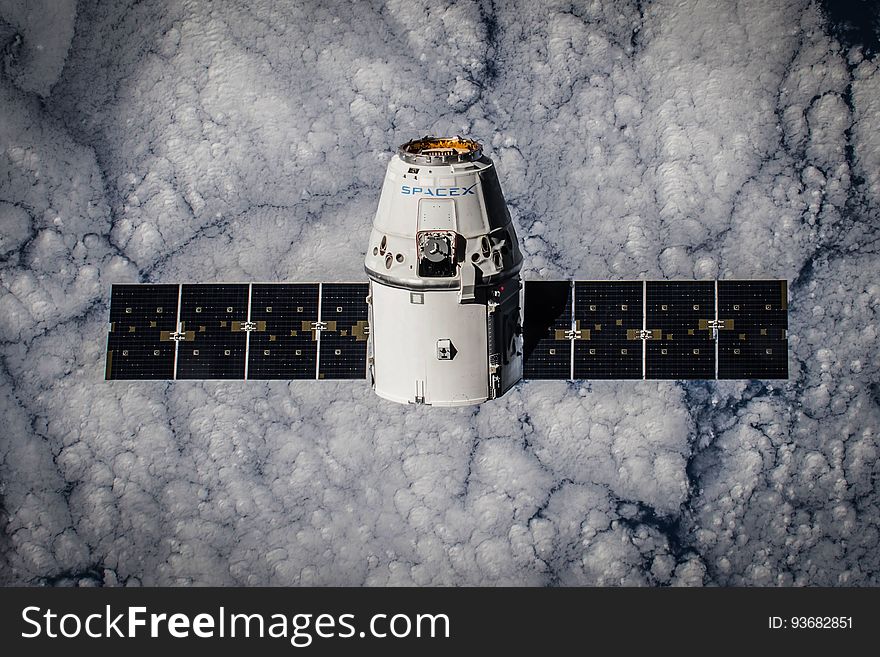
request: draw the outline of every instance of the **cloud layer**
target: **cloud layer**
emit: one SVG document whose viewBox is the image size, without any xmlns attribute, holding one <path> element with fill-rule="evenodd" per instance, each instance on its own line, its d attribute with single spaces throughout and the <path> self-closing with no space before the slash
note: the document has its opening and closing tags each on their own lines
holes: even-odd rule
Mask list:
<svg viewBox="0 0 880 657">
<path fill-rule="evenodd" d="M 6 427 L 0 436 L 0 583 L 63 584 L 486 584 L 877 585 L 880 568 L 877 479 L 880 390 L 876 352 L 880 284 L 876 280 L 880 206 L 880 71 L 864 33 L 842 30 L 812 2 L 595 2 L 572 8 L 570 3 L 459 2 L 285 3 L 30 3 L 1 1 L 0 172 L 0 402 Z M 461 133 L 480 138 L 497 164 L 526 258 L 524 275 L 534 278 L 786 278 L 791 284 L 791 379 L 787 382 L 527 382 L 498 400 L 473 409 L 406 408 L 380 400 L 359 382 L 103 382 L 102 373 L 110 283 L 242 280 L 361 280 L 363 252 L 387 159 L 395 145 L 425 133 Z"/>
</svg>

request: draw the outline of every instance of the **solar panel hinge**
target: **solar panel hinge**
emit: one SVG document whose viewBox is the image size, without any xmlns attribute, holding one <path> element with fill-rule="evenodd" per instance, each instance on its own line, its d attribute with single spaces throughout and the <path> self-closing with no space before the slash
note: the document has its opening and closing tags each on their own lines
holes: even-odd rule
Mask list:
<svg viewBox="0 0 880 657">
<path fill-rule="evenodd" d="M 490 397 L 494 399 L 498 396 L 501 384 L 501 380 L 498 374 L 493 373 L 490 377 Z"/>
<path fill-rule="evenodd" d="M 241 323 L 241 331 L 257 331 L 257 323 L 252 321 L 246 321 Z"/>
<path fill-rule="evenodd" d="M 719 330 L 725 328 L 725 322 L 722 320 L 717 320 L 713 319 L 706 322 L 706 327 L 711 331 L 712 339 L 717 341 L 719 333 Z"/>
<path fill-rule="evenodd" d="M 186 341 L 186 332 L 176 331 L 169 334 L 168 339 L 172 341 Z"/>
<path fill-rule="evenodd" d="M 327 330 L 328 326 L 327 322 L 321 321 L 316 321 L 311 323 L 311 329 L 315 331 L 320 331 Z"/>
<path fill-rule="evenodd" d="M 637 335 L 638 339 L 643 340 L 648 340 L 653 338 L 653 331 L 651 330 L 643 329 L 638 331 Z"/>
<path fill-rule="evenodd" d="M 582 335 L 581 330 L 576 330 L 570 329 L 565 332 L 565 339 L 570 340 L 581 339 Z"/>
</svg>

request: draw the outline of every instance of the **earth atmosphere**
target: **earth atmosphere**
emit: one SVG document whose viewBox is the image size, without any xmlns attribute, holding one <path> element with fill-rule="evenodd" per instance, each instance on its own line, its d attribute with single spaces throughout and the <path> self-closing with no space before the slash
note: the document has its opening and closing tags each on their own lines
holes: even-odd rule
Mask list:
<svg viewBox="0 0 880 657">
<path fill-rule="evenodd" d="M 878 314 L 880 310 L 880 84 L 877 5 L 866 2 L 757 1 L 429 2 L 96 2 L 0 0 L 0 402 L 4 424 L 0 437 L 0 583 L 67 585 L 880 585 Z M 364 280 L 363 257 L 386 163 L 397 145 L 420 135 L 449 133 L 478 137 L 495 162 L 520 237 L 529 279 L 782 278 L 790 283 L 790 380 L 770 382 L 528 382 L 480 407 L 449 409 L 399 406 L 376 398 L 365 382 L 105 382 L 103 378 L 110 284 L 128 282 Z"/>
</svg>

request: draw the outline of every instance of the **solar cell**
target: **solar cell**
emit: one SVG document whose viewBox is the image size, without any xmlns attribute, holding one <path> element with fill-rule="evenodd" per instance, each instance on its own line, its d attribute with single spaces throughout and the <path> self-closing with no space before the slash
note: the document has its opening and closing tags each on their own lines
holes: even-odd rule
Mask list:
<svg viewBox="0 0 880 657">
<path fill-rule="evenodd" d="M 572 287 L 570 281 L 525 281 L 524 286 L 523 313 L 523 377 L 529 379 L 568 379 L 572 377 L 571 366 L 572 349 L 570 336 L 572 328 Z"/>
<path fill-rule="evenodd" d="M 369 288 L 368 283 L 322 283 L 321 288 L 321 301 L 320 318 L 323 329 L 320 336 L 319 379 L 365 379 L 367 370 L 368 308 L 366 301 Z"/>
<path fill-rule="evenodd" d="M 178 343 L 176 379 L 244 379 L 247 333 L 242 326 L 247 319 L 249 285 L 245 284 L 183 284 L 182 288 L 179 318 L 179 330 L 183 337 Z"/>
<path fill-rule="evenodd" d="M 643 321 L 643 281 L 574 281 L 575 296 L 574 307 L 575 327 L 573 379 L 641 379 L 643 358 L 641 332 Z"/>
<path fill-rule="evenodd" d="M 176 330 L 179 286 L 159 284 L 126 284 L 112 286 L 111 294 L 110 317 L 105 372 L 105 379 L 171 379 L 174 375 L 175 341 L 170 338 Z"/>
<path fill-rule="evenodd" d="M 715 379 L 715 340 L 709 323 L 715 319 L 714 281 L 646 281 L 646 317 L 645 328 L 652 333 L 651 339 L 646 340 L 646 353 L 645 376 L 649 379 Z"/>
<path fill-rule="evenodd" d="M 788 300 L 786 280 L 718 280 L 718 318 L 722 325 L 718 332 L 718 379 L 784 379 L 788 377 L 787 312 Z"/>
<path fill-rule="evenodd" d="M 319 283 L 286 284 L 255 284 L 251 285 L 250 322 L 247 379 L 315 379 L 317 370 L 317 337 L 315 329 L 318 318 Z"/>
</svg>

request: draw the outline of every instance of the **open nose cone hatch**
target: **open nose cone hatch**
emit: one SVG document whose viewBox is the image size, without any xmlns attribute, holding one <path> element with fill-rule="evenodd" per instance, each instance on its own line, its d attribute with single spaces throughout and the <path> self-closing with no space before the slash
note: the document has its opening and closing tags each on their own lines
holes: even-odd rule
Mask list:
<svg viewBox="0 0 880 657">
<path fill-rule="evenodd" d="M 398 149 L 398 155 L 405 162 L 412 164 L 449 164 L 459 162 L 469 162 L 477 160 L 482 156 L 482 145 L 475 140 L 463 138 L 459 136 L 449 138 L 426 136 L 420 139 L 413 140 L 402 145 Z"/>
</svg>

